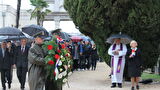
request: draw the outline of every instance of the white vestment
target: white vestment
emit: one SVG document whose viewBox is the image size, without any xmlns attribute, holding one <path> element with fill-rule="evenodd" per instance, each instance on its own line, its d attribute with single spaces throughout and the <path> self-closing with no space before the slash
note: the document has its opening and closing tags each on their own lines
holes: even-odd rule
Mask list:
<svg viewBox="0 0 160 90">
<path fill-rule="evenodd" d="M 111 45 L 108 51 L 108 54 L 112 56 L 110 57 L 112 57 L 114 61 L 112 65 L 111 64 L 111 68 L 113 64 L 111 79 L 112 81 L 112 83 L 122 83 L 123 79 L 123 75 L 125 63 L 125 56 L 127 52 L 127 48 L 125 44 L 120 45 L 120 44 L 115 46 L 115 48 L 114 48 L 114 44 L 112 45 Z M 112 53 L 116 50 L 121 49 L 122 46 L 122 50 L 120 50 L 118 55 L 115 55 Z M 120 59 L 119 59 L 121 56 L 121 61 L 122 59 L 120 66 L 120 70 L 119 68 L 120 72 L 117 71 L 118 65 L 120 64 L 118 64 Z M 113 47 L 114 49 L 113 51 Z M 111 61 L 112 63 L 112 60 Z"/>
</svg>

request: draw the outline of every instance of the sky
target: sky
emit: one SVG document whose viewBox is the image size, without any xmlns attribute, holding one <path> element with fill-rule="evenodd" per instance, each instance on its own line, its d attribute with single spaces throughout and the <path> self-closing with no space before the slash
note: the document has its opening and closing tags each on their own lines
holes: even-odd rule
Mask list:
<svg viewBox="0 0 160 90">
<path fill-rule="evenodd" d="M 60 27 L 62 30 L 63 31 L 69 33 L 79 33 L 79 30 L 76 29 L 74 23 L 71 21 L 61 21 L 60 23 Z M 55 22 L 53 21 L 45 21 L 43 27 L 44 25 L 44 29 L 45 27 L 48 31 L 56 29 L 55 28 Z M 17 5 L 17 0 L 0 0 L 0 4 L 3 4 L 1 3 L 5 4 L 10 5 L 14 8 L 16 9 Z M 21 9 L 28 9 L 26 10 L 33 8 L 30 4 L 30 0 L 21 0 Z"/>
</svg>

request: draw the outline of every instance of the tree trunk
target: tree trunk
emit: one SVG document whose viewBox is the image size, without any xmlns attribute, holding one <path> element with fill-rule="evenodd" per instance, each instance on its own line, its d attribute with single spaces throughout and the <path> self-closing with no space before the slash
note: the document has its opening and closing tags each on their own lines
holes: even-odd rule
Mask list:
<svg viewBox="0 0 160 90">
<path fill-rule="evenodd" d="M 37 25 L 41 25 L 40 16 L 40 11 L 37 11 Z"/>
<path fill-rule="evenodd" d="M 22 0 L 17 0 L 17 9 L 16 22 L 16 26 L 14 27 L 18 28 L 19 26 L 20 13 L 21 1 Z"/>
</svg>

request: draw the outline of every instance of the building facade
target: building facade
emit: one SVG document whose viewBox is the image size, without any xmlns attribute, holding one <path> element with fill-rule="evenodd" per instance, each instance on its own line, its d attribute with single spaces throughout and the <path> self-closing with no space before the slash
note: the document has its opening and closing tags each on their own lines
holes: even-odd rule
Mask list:
<svg viewBox="0 0 160 90">
<path fill-rule="evenodd" d="M 47 1 L 49 5 L 48 9 L 49 9 L 53 12 L 51 13 L 45 17 L 45 21 L 55 21 L 55 29 L 59 28 L 60 26 L 60 21 L 71 21 L 71 20 L 67 12 L 66 11 L 63 6 L 64 0 L 45 0 Z M 8 27 L 6 26 L 14 27 L 16 23 L 16 9 L 15 9 L 9 5 L 0 4 L 0 27 Z M 20 17 L 20 28 L 26 25 L 30 24 L 34 24 L 38 23 L 36 21 L 36 19 L 34 19 L 30 20 L 30 14 L 31 13 L 27 12 L 27 10 L 21 10 Z"/>
</svg>

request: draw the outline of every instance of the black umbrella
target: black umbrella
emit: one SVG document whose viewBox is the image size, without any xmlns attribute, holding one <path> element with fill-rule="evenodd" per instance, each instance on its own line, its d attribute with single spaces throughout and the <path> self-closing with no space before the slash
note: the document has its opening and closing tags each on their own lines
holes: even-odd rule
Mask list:
<svg viewBox="0 0 160 90">
<path fill-rule="evenodd" d="M 3 27 L 5 28 L 0 28 L 0 41 L 7 40 L 18 40 L 22 38 L 27 38 L 19 29 L 11 27 Z"/>
<path fill-rule="evenodd" d="M 49 34 L 46 29 L 41 26 L 32 24 L 33 25 L 26 26 L 22 28 L 22 30 L 25 34 L 26 33 L 31 36 L 34 36 L 36 33 L 43 32 L 45 36 L 49 36 Z"/>
<path fill-rule="evenodd" d="M 3 27 L 5 28 L 0 28 L 0 36 L 20 36 L 24 35 L 19 29 L 11 27 Z"/>
<path fill-rule="evenodd" d="M 0 41 L 9 40 L 19 40 L 23 38 L 28 38 L 25 36 L 0 36 Z"/>
<path fill-rule="evenodd" d="M 121 39 L 121 43 L 126 44 L 130 43 L 132 39 L 127 35 L 123 34 L 114 34 L 112 35 L 108 38 L 106 42 L 112 44 L 113 44 L 115 39 L 120 38 Z"/>
</svg>

